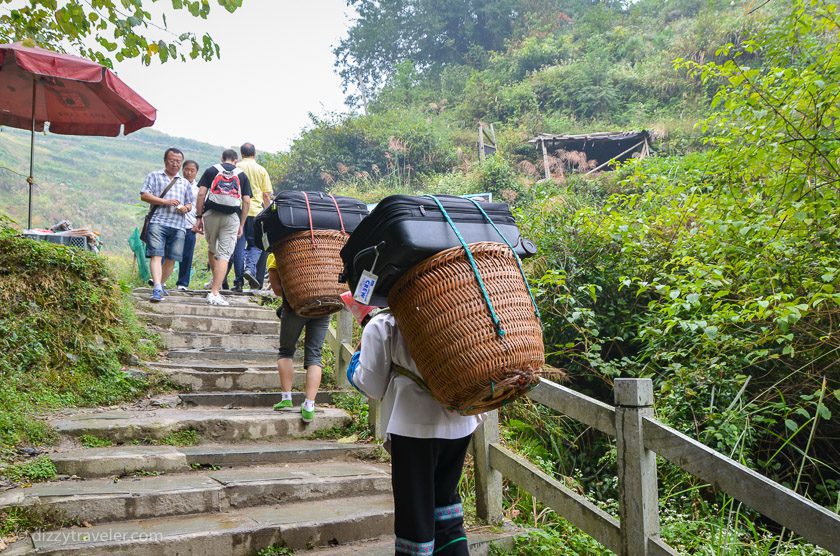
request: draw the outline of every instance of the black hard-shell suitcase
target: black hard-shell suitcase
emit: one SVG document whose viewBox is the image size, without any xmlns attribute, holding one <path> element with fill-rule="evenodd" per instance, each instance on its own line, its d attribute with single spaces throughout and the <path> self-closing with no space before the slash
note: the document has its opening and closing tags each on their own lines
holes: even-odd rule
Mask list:
<svg viewBox="0 0 840 556">
<path fill-rule="evenodd" d="M 255 242 L 258 248 L 266 250 L 289 234 L 310 229 L 310 212 L 311 214 L 311 228 L 317 230 L 341 230 L 343 225 L 346 232 L 351 233 L 368 214 L 367 205 L 360 200 L 350 197 L 336 196 L 332 197 L 324 192 L 282 191 L 275 196 L 271 204 L 256 217 L 255 226 Z M 337 203 L 340 213 L 336 208 Z"/>
<path fill-rule="evenodd" d="M 353 232 L 341 252 L 344 269 L 344 276 L 353 292 L 363 271 L 370 271 L 378 277 L 371 301 L 372 305 L 385 306 L 390 289 L 400 276 L 421 261 L 443 250 L 460 245 L 459 240 L 445 219 L 441 210 L 432 198 L 401 195 L 395 195 L 384 198 Z M 466 243 L 489 241 L 504 243 L 499 234 L 470 200 L 454 196 L 437 196 Z M 508 207 L 505 203 L 479 203 L 486 213 L 521 258 L 536 254 L 536 246 L 529 240 L 522 238 Z"/>
</svg>

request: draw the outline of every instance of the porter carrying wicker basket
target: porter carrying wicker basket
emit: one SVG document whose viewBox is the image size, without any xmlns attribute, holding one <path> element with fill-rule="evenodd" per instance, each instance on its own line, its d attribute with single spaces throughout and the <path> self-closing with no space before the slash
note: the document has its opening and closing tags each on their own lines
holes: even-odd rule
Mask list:
<svg viewBox="0 0 840 556">
<path fill-rule="evenodd" d="M 517 258 L 509 245 L 491 242 L 479 242 L 468 245 L 472 257 L 468 256 L 463 246 L 450 248 L 419 263 L 397 281 L 389 293 L 389 304 L 412 356 L 432 395 L 446 407 L 468 415 L 492 410 L 525 393 L 538 383 L 540 370 L 545 362 L 540 320 Z"/>
<path fill-rule="evenodd" d="M 349 234 L 335 230 L 310 230 L 290 234 L 274 247 L 273 251 L 278 264 L 278 268 L 284 295 L 289 304 L 298 315 L 305 317 L 315 317 L 324 316 L 341 310 L 344 306 L 340 295 L 349 289 L 345 282 L 339 282 L 339 276 L 344 269 L 339 253 L 346 242 Z"/>
<path fill-rule="evenodd" d="M 307 192 L 302 192 L 306 203 L 310 230 L 290 234 L 272 248 L 277 262 L 284 296 L 291 307 L 299 315 L 305 317 L 318 317 L 328 315 L 342 309 L 344 305 L 340 297 L 348 289 L 347 284 L 338 280 L 343 271 L 343 263 L 339 253 L 349 238 L 337 199 L 330 194 L 338 215 L 341 230 L 315 230 L 313 226 L 312 213 Z"/>
</svg>

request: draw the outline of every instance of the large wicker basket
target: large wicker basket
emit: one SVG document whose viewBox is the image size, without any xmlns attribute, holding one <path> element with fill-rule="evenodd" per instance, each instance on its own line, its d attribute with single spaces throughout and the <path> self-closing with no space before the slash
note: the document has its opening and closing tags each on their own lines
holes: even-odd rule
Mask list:
<svg viewBox="0 0 840 556">
<path fill-rule="evenodd" d="M 506 245 L 490 242 L 477 242 L 469 246 L 496 313 L 500 319 L 505 334 L 499 335 L 491 319 L 487 305 L 462 247 L 450 248 L 418 264 L 398 280 L 389 293 L 388 300 L 410 352 L 432 395 L 446 407 L 467 415 L 490 411 L 525 393 L 538 383 L 540 370 L 545 362 L 541 327 L 513 253 Z"/>
<path fill-rule="evenodd" d="M 315 317 L 324 316 L 341 310 L 344 306 L 339 295 L 348 290 L 346 283 L 338 281 L 343 269 L 343 264 L 339 254 L 349 235 L 344 232 L 333 230 L 308 230 L 291 234 L 273 247 L 284 294 L 289 304 L 298 315 L 305 317 Z"/>
</svg>

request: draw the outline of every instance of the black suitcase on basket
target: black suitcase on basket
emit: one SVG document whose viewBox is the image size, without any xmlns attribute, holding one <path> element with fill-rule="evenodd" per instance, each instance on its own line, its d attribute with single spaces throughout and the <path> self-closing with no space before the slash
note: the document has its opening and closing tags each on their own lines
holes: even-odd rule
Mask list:
<svg viewBox="0 0 840 556">
<path fill-rule="evenodd" d="M 370 271 L 378 277 L 371 303 L 377 306 L 386 306 L 388 292 L 399 277 L 419 262 L 443 250 L 460 245 L 459 240 L 445 219 L 441 210 L 432 198 L 401 195 L 393 195 L 382 200 L 351 235 L 341 252 L 344 269 L 344 276 L 353 292 L 363 271 Z M 470 200 L 441 194 L 438 198 L 466 242 L 491 241 L 504 243 L 499 234 Z M 478 203 L 521 258 L 536 254 L 536 246 L 530 241 L 521 237 L 508 206 L 503 203 Z"/>
<path fill-rule="evenodd" d="M 334 196 L 321 192 L 283 191 L 275 196 L 271 204 L 256 217 L 255 226 L 255 243 L 261 250 L 266 250 L 289 234 L 310 229 L 310 212 L 312 230 L 341 230 L 343 225 L 346 232 L 351 233 L 368 214 L 367 205 L 361 201 L 352 197 Z M 340 213 L 336 208 L 337 203 Z"/>
</svg>

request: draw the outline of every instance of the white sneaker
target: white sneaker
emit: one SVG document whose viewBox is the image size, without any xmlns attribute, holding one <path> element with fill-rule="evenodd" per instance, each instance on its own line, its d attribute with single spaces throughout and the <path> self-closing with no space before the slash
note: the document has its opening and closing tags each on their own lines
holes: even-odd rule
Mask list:
<svg viewBox="0 0 840 556">
<path fill-rule="evenodd" d="M 188 288 L 186 286 L 182 286 L 180 285 L 176 287 L 179 292 L 184 292 L 188 291 Z"/>
<path fill-rule="evenodd" d="M 207 297 L 208 302 L 212 305 L 223 306 L 228 306 L 229 302 L 223 297 L 219 294 L 215 294 L 209 293 Z"/>
</svg>

